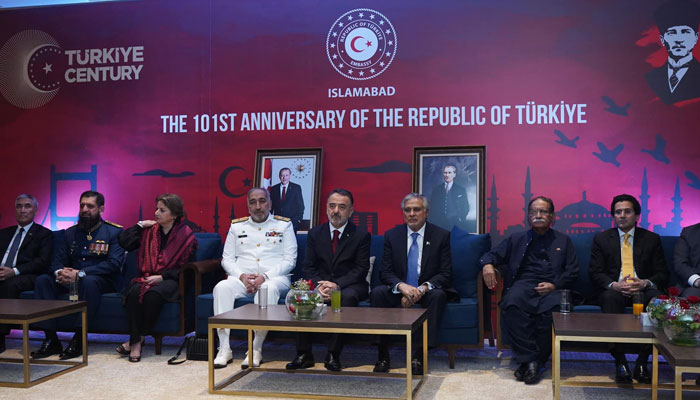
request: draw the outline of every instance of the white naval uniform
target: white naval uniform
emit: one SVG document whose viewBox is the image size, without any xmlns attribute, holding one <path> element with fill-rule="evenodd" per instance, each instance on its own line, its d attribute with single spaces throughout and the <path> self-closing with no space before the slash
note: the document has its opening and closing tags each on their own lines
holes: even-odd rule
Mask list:
<svg viewBox="0 0 700 400">
<path fill-rule="evenodd" d="M 232 221 L 225 243 L 223 253 L 222 266 L 228 275 L 228 279 L 218 282 L 213 291 L 215 315 L 232 310 L 234 306 L 235 298 L 252 297 L 257 305 L 258 301 L 256 294 L 247 293 L 245 286 L 239 276 L 244 273 L 251 273 L 262 274 L 267 278 L 262 285 L 268 287 L 268 304 L 277 304 L 280 297 L 280 292 L 288 288 L 290 284 L 290 274 L 296 263 L 297 251 L 297 243 L 292 224 L 288 218 L 270 215 L 267 220 L 261 223 L 256 223 L 249 217 Z M 228 328 L 225 332 L 225 337 L 228 338 Z M 220 330 L 220 334 L 224 334 L 224 330 Z"/>
</svg>

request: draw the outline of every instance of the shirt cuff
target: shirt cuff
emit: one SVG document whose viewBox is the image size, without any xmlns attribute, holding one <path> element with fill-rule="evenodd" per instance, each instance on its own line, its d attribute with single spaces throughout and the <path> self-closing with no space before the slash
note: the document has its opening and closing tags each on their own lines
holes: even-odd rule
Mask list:
<svg viewBox="0 0 700 400">
<path fill-rule="evenodd" d="M 398 290 L 398 287 L 401 283 L 402 282 L 398 283 L 392 288 L 392 293 L 394 294 L 398 294 L 402 293 Z"/>
<path fill-rule="evenodd" d="M 650 283 L 649 284 L 648 288 L 652 289 L 656 289 L 657 288 L 656 284 L 652 281 L 650 280 L 646 280 Z"/>
<path fill-rule="evenodd" d="M 19 276 L 20 275 L 20 271 L 15 267 L 13 267 L 13 270 L 15 274 L 15 276 Z"/>
<path fill-rule="evenodd" d="M 696 274 L 692 274 L 688 280 L 688 284 L 692 287 L 696 287 L 694 285 L 696 280 L 699 279 L 700 279 L 700 275 Z"/>
</svg>

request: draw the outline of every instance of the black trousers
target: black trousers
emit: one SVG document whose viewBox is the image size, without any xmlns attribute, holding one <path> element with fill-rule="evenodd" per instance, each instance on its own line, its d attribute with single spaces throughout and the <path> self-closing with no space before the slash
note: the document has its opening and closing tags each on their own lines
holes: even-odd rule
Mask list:
<svg viewBox="0 0 700 400">
<path fill-rule="evenodd" d="M 28 274 L 22 274 L 20 275 L 11 277 L 5 280 L 0 281 L 0 298 L 5 299 L 15 299 L 20 297 L 20 293 L 24 291 L 33 290 L 36 275 Z M 10 326 L 5 324 L 0 324 L 0 335 L 7 335 L 10 331 Z"/>
<path fill-rule="evenodd" d="M 599 294 L 599 303 L 603 313 L 624 313 L 625 307 L 632 305 L 632 297 L 625 296 L 620 292 L 611 289 L 607 289 Z M 652 350 L 651 345 L 617 344 L 610 344 L 610 352 L 616 360 L 624 358 L 626 353 L 637 353 L 638 357 L 637 362 L 647 362 Z M 658 290 L 649 288 L 643 291 L 644 297 L 643 304 L 646 306 L 652 298 L 662 293 Z"/>
<path fill-rule="evenodd" d="M 425 293 L 417 304 L 427 309 L 428 331 L 428 343 L 429 347 L 434 347 L 437 345 L 438 333 L 438 329 L 447 301 L 447 295 L 442 289 L 436 288 Z M 397 308 L 401 307 L 401 302 L 402 294 L 394 294 L 391 287 L 384 285 L 373 288 L 371 294 L 371 306 L 385 308 Z M 388 335 L 380 335 L 380 351 L 385 351 L 388 347 L 391 336 Z M 419 328 L 412 336 L 417 349 L 421 347 L 422 339 L 422 328 Z"/>
<path fill-rule="evenodd" d="M 341 307 L 356 307 L 359 303 L 361 295 L 356 289 L 351 286 L 345 288 L 341 288 Z M 312 349 L 313 337 L 314 335 L 310 333 L 298 333 L 296 341 L 298 354 L 305 353 L 311 353 Z M 344 334 L 327 334 L 326 335 L 330 336 L 328 342 L 328 352 L 338 354 L 342 351 Z M 328 312 L 333 312 L 329 306 L 328 308 Z M 365 290 L 364 296 L 366 299 L 367 295 Z"/>
<path fill-rule="evenodd" d="M 125 296 L 124 306 L 128 317 L 130 338 L 128 343 L 133 344 L 141 341 L 141 337 L 152 333 L 152 330 L 165 302 L 164 298 L 158 293 L 152 290 L 148 291 L 144 294 L 142 303 L 139 302 L 139 293 L 140 289 L 139 285 L 132 285 L 129 289 Z"/>
<path fill-rule="evenodd" d="M 501 323 L 504 331 L 507 335 L 513 350 L 514 356 L 514 360 L 519 363 L 525 363 L 533 361 L 538 361 L 544 364 L 548 359 L 551 353 L 552 347 L 552 310 L 540 313 L 529 313 L 515 306 L 509 306 L 501 310 Z"/>
</svg>

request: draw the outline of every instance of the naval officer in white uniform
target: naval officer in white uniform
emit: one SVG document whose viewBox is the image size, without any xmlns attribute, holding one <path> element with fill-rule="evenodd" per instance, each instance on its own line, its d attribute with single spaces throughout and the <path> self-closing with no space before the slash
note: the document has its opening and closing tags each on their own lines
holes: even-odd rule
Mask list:
<svg viewBox="0 0 700 400">
<path fill-rule="evenodd" d="M 214 315 L 233 310 L 235 299 L 245 297 L 253 297 L 255 304 L 259 303 L 257 293 L 261 286 L 267 286 L 268 304 L 277 304 L 282 291 L 288 288 L 290 284 L 289 276 L 295 265 L 297 254 L 297 243 L 290 218 L 270 215 L 271 202 L 268 191 L 261 188 L 253 188 L 247 193 L 249 216 L 233 220 L 224 245 L 222 266 L 228 275 L 227 279 L 219 282 L 213 290 L 214 304 Z M 230 329 L 217 329 L 220 343 L 218 352 L 214 362 L 215 368 L 223 368 L 233 359 L 229 341 Z M 262 344 L 268 332 L 256 330 L 253 343 L 253 365 L 257 368 L 262 360 Z M 249 364 L 249 356 L 247 352 L 241 368 L 247 368 Z"/>
</svg>

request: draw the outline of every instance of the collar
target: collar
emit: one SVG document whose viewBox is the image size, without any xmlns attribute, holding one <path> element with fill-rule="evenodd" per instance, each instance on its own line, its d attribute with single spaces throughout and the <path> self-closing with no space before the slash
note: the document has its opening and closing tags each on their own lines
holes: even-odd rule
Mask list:
<svg viewBox="0 0 700 400">
<path fill-rule="evenodd" d="M 420 237 L 425 237 L 425 230 L 427 225 L 427 221 L 418 231 L 414 231 L 418 233 Z M 414 233 L 415 232 L 407 225 L 406 224 L 407 230 L 407 237 L 410 238 L 411 238 L 412 233 Z"/>
<path fill-rule="evenodd" d="M 453 185 L 454 181 L 450 181 L 452 182 L 443 182 L 445 183 L 445 187 L 447 191 L 448 190 L 451 189 L 452 185 Z"/>
<path fill-rule="evenodd" d="M 33 221 L 22 227 L 20 228 L 23 228 L 25 233 L 29 231 L 29 229 L 33 226 L 34 222 Z M 16 231 L 15 231 L 16 233 L 19 229 L 20 227 L 18 224 Z"/>
<path fill-rule="evenodd" d="M 348 224 L 347 220 L 346 222 L 343 226 L 339 228 L 335 228 L 329 220 L 328 224 L 330 229 L 331 239 L 333 236 L 333 232 L 334 230 L 338 230 L 339 232 L 339 237 L 342 237 L 344 230 L 347 226 Z"/>
<path fill-rule="evenodd" d="M 693 55 L 694 54 L 690 53 L 688 55 L 676 61 L 669 57 L 668 60 L 668 64 L 670 68 L 677 68 L 681 66 L 688 67 L 689 67 L 689 65 L 685 65 L 683 64 L 687 64 L 693 59 Z"/>
<path fill-rule="evenodd" d="M 634 227 L 628 232 L 626 233 L 630 234 L 631 239 L 632 237 L 633 239 L 635 235 L 634 235 L 636 227 Z M 620 238 L 623 238 L 625 234 L 625 232 L 621 231 L 618 227 L 617 229 L 618 233 Z"/>
<path fill-rule="evenodd" d="M 270 212 L 268 215 L 268 218 L 264 221 L 259 223 L 253 220 L 252 216 L 249 215 L 248 221 L 247 222 L 254 226 L 261 226 L 265 224 L 271 220 L 275 218 L 274 217 Z"/>
</svg>

